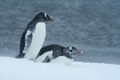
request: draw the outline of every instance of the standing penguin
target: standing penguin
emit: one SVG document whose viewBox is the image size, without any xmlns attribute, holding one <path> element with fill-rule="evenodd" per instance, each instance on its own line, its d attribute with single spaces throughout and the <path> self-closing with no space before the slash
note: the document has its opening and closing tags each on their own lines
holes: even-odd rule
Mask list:
<svg viewBox="0 0 120 80">
<path fill-rule="evenodd" d="M 48 21 L 54 22 L 53 21 L 55 20 L 52 20 L 46 13 L 40 12 L 42 13 L 37 14 L 32 21 L 28 24 L 21 37 L 20 46 L 20 52 L 18 56 L 15 57 L 19 58 L 23 58 L 23 57 L 27 59 L 35 59 L 41 48 L 45 39 L 46 33 L 46 26 L 45 22 Z"/>
<path fill-rule="evenodd" d="M 52 62 L 57 62 L 61 61 L 67 65 L 71 65 L 75 56 L 79 53 L 80 54 L 82 54 L 82 51 L 78 51 L 77 48 L 76 48 L 72 46 L 66 47 L 56 44 L 52 44 L 47 46 L 42 47 L 39 53 L 36 58 L 36 62 L 43 62 L 47 63 Z"/>
</svg>

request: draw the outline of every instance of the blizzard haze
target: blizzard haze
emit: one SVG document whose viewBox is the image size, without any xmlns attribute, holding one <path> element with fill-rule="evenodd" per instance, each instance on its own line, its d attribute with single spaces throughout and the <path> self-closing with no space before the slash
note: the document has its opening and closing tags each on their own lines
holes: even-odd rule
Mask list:
<svg viewBox="0 0 120 80">
<path fill-rule="evenodd" d="M 15 56 L 19 53 L 19 43 L 21 35 L 27 25 L 33 18 L 36 14 L 40 12 L 44 12 L 48 13 L 51 18 L 55 21 L 54 23 L 50 22 L 47 23 L 47 36 L 44 45 L 52 44 L 53 43 L 60 44 L 64 46 L 69 46 L 71 45 L 76 47 L 80 50 L 84 51 L 84 54 L 80 55 L 75 58 L 76 61 L 89 62 L 95 62 L 116 64 L 120 64 L 120 14 L 120 0 L 59 0 L 61 1 L 55 0 L 4 0 L 0 0 L 0 37 L 0 56 L 14 57 Z"/>
</svg>

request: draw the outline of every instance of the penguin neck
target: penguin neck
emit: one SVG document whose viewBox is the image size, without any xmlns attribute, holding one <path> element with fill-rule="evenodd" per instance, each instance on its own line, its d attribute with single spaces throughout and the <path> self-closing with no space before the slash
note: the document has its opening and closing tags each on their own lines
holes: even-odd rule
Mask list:
<svg viewBox="0 0 120 80">
<path fill-rule="evenodd" d="M 36 26 L 34 27 L 46 27 L 46 26 L 45 22 L 40 22 L 36 23 Z"/>
<path fill-rule="evenodd" d="M 42 32 L 39 33 L 46 33 L 46 24 L 43 22 L 38 22 L 34 28 L 34 29 L 33 33 L 35 30 L 40 30 L 41 28 Z"/>
</svg>

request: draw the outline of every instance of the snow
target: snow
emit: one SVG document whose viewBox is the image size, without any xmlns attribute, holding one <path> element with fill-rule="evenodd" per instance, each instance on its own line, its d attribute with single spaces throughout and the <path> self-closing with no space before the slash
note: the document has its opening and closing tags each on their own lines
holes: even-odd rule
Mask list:
<svg viewBox="0 0 120 80">
<path fill-rule="evenodd" d="M 55 63 L 40 63 L 32 61 L 25 59 L 18 59 L 7 57 L 0 57 L 0 80 L 120 80 L 120 65 L 111 64 L 97 63 L 90 63 L 76 62 L 72 62 L 74 63 L 70 66 L 67 66 L 62 63 L 63 62 Z"/>
</svg>

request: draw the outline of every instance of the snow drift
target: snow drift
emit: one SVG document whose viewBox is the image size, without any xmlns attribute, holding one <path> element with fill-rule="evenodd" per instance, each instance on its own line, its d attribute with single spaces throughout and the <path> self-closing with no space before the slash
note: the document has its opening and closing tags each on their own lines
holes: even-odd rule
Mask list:
<svg viewBox="0 0 120 80">
<path fill-rule="evenodd" d="M 120 80 L 120 65 L 109 64 L 99 63 L 90 63 L 76 62 L 72 62 L 74 63 L 70 66 L 67 66 L 62 63 L 63 62 L 55 63 L 42 63 L 34 62 L 29 60 L 23 59 L 19 59 L 4 57 L 0 57 L 0 80 Z"/>
</svg>

